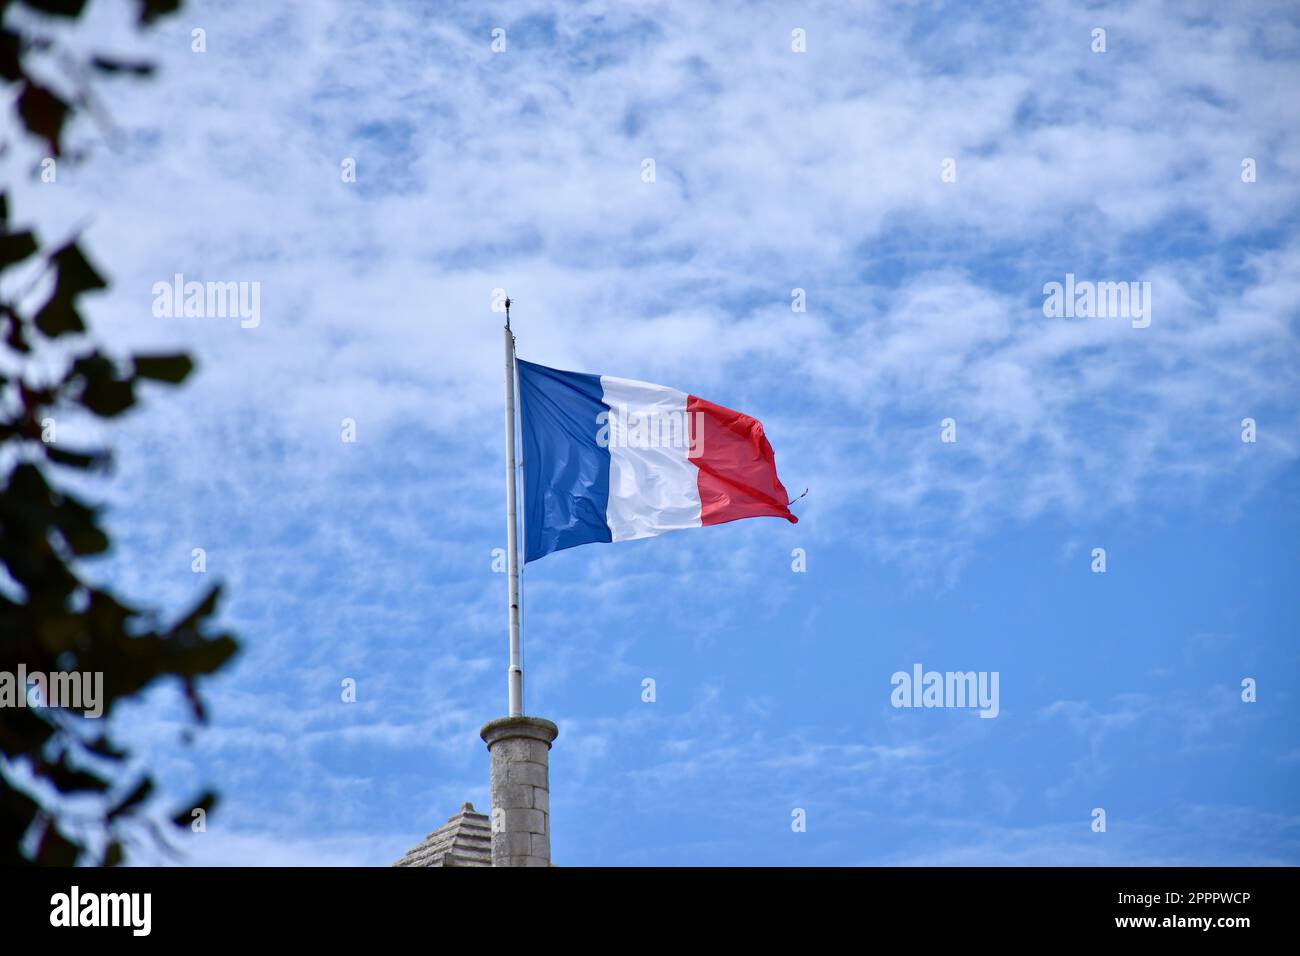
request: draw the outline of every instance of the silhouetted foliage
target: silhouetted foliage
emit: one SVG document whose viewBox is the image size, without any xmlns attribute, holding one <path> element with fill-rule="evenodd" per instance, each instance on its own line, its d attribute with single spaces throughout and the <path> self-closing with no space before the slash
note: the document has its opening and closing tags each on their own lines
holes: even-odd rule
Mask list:
<svg viewBox="0 0 1300 956">
<path fill-rule="evenodd" d="M 0 287 L 9 291 L 0 298 L 0 599 L 0 673 L 102 672 L 103 719 L 117 706 L 170 676 L 180 680 L 196 722 L 206 721 L 197 679 L 221 669 L 238 649 L 233 637 L 211 629 L 220 588 L 213 587 L 178 622 L 161 627 L 156 613 L 135 607 L 82 579 L 79 560 L 108 551 L 111 543 L 96 509 L 58 486 L 61 468 L 93 472 L 108 467 L 110 452 L 101 448 L 70 449 L 45 439 L 43 422 L 61 410 L 78 409 L 105 420 L 120 415 L 137 403 L 137 385 L 145 379 L 177 385 L 191 373 L 193 363 L 185 354 L 114 357 L 90 342 L 78 306 L 82 296 L 108 286 L 75 240 L 46 251 L 33 231 L 11 228 L 6 194 L 0 192 Z M 129 842 L 145 837 L 166 844 L 166 833 L 147 809 L 157 787 L 150 774 L 127 770 L 129 754 L 109 739 L 104 722 L 52 707 L 0 706 L 0 864 L 119 863 Z M 151 75 L 152 65 L 97 54 L 68 68 L 76 94 L 60 94 L 29 72 L 30 56 L 70 63 L 29 12 L 70 20 L 82 15 L 86 0 L 0 0 L 0 73 L 16 97 L 7 149 L 28 134 L 52 157 L 64 155 L 62 138 L 69 121 L 93 102 L 81 79 L 94 71 L 129 77 Z M 144 26 L 179 7 L 179 0 L 136 0 L 137 20 Z M 210 809 L 215 797 L 208 792 L 166 815 L 176 827 L 188 827 L 194 808 Z M 66 797 L 88 797 L 70 809 Z"/>
</svg>

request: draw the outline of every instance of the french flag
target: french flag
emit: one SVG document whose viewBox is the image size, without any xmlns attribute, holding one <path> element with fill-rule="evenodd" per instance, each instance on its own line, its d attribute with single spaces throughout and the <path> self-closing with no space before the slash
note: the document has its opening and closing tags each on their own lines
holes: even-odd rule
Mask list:
<svg viewBox="0 0 1300 956">
<path fill-rule="evenodd" d="M 757 419 L 672 388 L 618 377 L 563 371 L 516 359 L 523 449 L 525 563 L 550 553 L 587 543 L 632 540 L 679 529 L 714 525 L 748 517 L 774 516 L 796 523 L 787 493 L 777 475 L 774 453 Z"/>
</svg>

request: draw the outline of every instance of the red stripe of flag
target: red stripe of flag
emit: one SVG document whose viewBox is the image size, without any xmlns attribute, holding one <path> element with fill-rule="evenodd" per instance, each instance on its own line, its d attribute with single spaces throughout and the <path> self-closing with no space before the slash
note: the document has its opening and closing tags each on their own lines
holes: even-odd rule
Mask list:
<svg viewBox="0 0 1300 956">
<path fill-rule="evenodd" d="M 692 431 L 692 447 L 701 449 L 700 457 L 689 459 L 699 468 L 698 487 L 701 503 L 701 524 L 707 526 L 744 518 L 766 516 L 782 517 L 795 524 L 798 519 L 788 510 L 789 497 L 777 474 L 774 452 L 759 420 L 690 394 L 687 408 Z M 701 448 L 697 429 L 703 427 L 703 443 Z"/>
</svg>

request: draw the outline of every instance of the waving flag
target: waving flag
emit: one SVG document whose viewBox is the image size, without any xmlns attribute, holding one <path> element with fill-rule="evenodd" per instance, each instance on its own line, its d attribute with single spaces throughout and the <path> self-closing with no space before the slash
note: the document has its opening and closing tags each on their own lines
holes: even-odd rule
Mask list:
<svg viewBox="0 0 1300 956">
<path fill-rule="evenodd" d="M 771 516 L 798 522 L 789 509 L 789 497 L 777 475 L 774 455 L 759 420 L 675 389 L 617 377 L 562 371 L 517 359 L 524 465 L 524 530 L 526 563 L 556 551 L 587 543 L 632 540 L 679 529 L 714 525 L 748 517 Z"/>
</svg>

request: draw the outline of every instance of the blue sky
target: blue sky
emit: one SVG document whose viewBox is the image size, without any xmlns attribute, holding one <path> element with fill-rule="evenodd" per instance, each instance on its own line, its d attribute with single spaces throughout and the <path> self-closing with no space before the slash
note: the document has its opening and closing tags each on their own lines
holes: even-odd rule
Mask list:
<svg viewBox="0 0 1300 956">
<path fill-rule="evenodd" d="M 195 379 L 103 433 L 120 458 L 104 499 L 118 546 L 93 572 L 174 612 L 207 584 L 190 570 L 193 547 L 229 589 L 222 617 L 245 642 L 238 664 L 208 687 L 213 723 L 185 747 L 182 701 L 166 688 L 116 719 L 179 797 L 214 782 L 225 799 L 184 857 L 194 863 L 388 864 L 468 801 L 487 807 L 487 757 L 477 729 L 505 711 L 505 578 L 491 567 L 503 535 L 499 288 L 513 296 L 520 357 L 546 365 L 664 383 L 761 418 L 802 521 L 759 520 L 553 554 L 526 569 L 524 630 L 527 710 L 560 724 L 551 764 L 554 857 L 559 864 L 1300 863 L 1297 534 L 1300 530 L 1300 234 L 1300 22 L 1287 4 L 1033 4 L 1020 11 L 970 4 L 578 3 L 521 3 L 192 5 L 145 39 L 124 31 L 116 4 L 99 3 L 77 43 L 158 58 L 159 82 L 110 90 L 118 150 L 90 124 L 74 131 L 94 158 L 16 190 L 11 209 L 53 239 L 91 219 L 86 242 L 114 286 L 87 308 L 96 330 L 121 350 L 186 347 L 201 364 Z M 892 673 L 924 668 L 1000 673 L 1000 714 L 890 707 Z M 261 324 L 153 316 L 151 287 L 179 272 L 191 280 L 260 282 Z M 1044 283 L 1078 279 L 1152 283 L 1152 322 L 1044 316 Z M 24 176 L 34 157 L 9 155 L 7 178 Z M 89 437 L 93 423 L 69 421 L 60 435 Z M 358 681 L 358 702 L 339 701 L 345 677 Z M 191 53 L 192 29 L 206 30 L 207 53 Z M 1095 547 L 1107 550 L 1106 574 L 1090 571 Z M 1258 441 L 1240 441 L 1245 417 L 1257 420 Z M 340 441 L 342 419 L 357 422 L 356 443 Z M 1258 701 L 1240 700 L 1245 677 L 1257 680 Z"/>
</svg>

